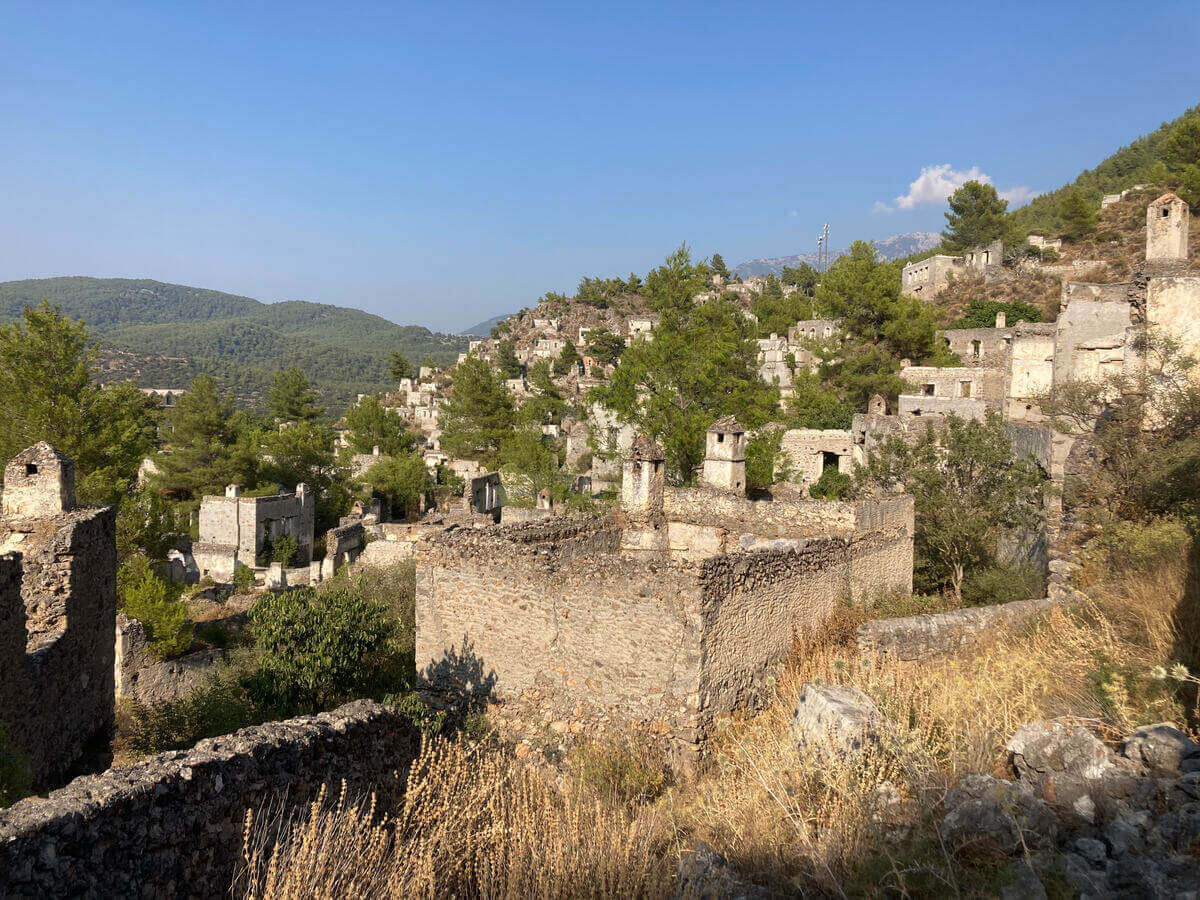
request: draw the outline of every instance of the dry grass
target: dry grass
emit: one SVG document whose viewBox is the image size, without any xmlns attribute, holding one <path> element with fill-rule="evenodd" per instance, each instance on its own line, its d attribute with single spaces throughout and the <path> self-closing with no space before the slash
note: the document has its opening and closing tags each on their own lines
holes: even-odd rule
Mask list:
<svg viewBox="0 0 1200 900">
<path fill-rule="evenodd" d="M 411 772 L 397 813 L 391 817 L 376 814 L 374 798 L 356 803 L 343 794 L 334 803 L 322 794 L 302 819 L 286 825 L 273 849 L 262 849 L 264 835 L 275 830 L 269 816 L 258 822 L 247 817 L 246 868 L 242 885 L 246 897 L 492 897 L 662 896 L 668 893 L 673 867 L 665 864 L 664 838 L 669 834 L 651 810 L 640 815 L 579 790 L 560 792 L 530 768 L 519 765 L 501 750 L 436 739 L 425 743 Z"/>
<path fill-rule="evenodd" d="M 825 639 L 801 645 L 773 703 L 759 715 L 727 722 L 714 742 L 710 765 L 698 779 L 669 788 L 655 800 L 635 799 L 645 794 L 610 790 L 605 800 L 568 773 L 558 789 L 499 749 L 444 743 L 426 745 L 413 771 L 399 815 L 388 821 L 344 800 L 318 806 L 287 830 L 273 853 L 250 853 L 251 896 L 602 896 L 661 896 L 669 893 L 680 850 L 704 839 L 748 876 L 782 893 L 809 892 L 843 896 L 890 890 L 907 895 L 994 895 L 999 869 L 993 864 L 958 859 L 939 842 L 935 825 L 944 791 L 967 771 L 1002 773 L 1007 738 L 1026 721 L 1061 716 L 1081 718 L 1113 737 L 1140 723 L 1188 718 L 1172 685 L 1148 677 L 1149 668 L 1180 658 L 1180 610 L 1187 570 L 1182 561 L 1092 592 L 1096 601 L 1070 611 L 1058 610 L 1038 628 L 997 643 L 974 657 L 912 664 L 856 654 L 848 646 Z M 894 726 L 882 750 L 853 759 L 825 759 L 796 753 L 788 727 L 800 684 L 815 680 L 853 684 L 871 696 Z M 879 798 L 899 793 L 899 804 L 883 804 Z"/>
</svg>

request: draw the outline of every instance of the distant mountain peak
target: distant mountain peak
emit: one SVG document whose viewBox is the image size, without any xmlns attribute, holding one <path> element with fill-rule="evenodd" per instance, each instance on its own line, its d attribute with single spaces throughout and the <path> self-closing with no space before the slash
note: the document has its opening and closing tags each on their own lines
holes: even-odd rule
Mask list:
<svg viewBox="0 0 1200 900">
<path fill-rule="evenodd" d="M 941 241 L 940 234 L 929 232 L 911 232 L 892 236 L 874 241 L 879 259 L 887 261 L 906 257 L 915 253 L 923 252 L 937 246 Z M 784 267 L 794 267 L 804 262 L 815 267 L 818 258 L 816 250 L 790 256 L 754 259 L 742 263 L 733 269 L 733 274 L 743 278 L 770 274 L 781 275 Z M 831 258 L 835 259 L 848 253 L 848 247 L 831 251 Z"/>
</svg>

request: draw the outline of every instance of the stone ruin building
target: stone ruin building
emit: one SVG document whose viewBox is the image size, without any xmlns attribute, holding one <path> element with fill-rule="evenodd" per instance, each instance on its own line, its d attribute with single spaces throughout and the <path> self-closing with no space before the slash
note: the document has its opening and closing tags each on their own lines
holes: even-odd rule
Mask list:
<svg viewBox="0 0 1200 900">
<path fill-rule="evenodd" d="M 998 240 L 986 245 L 973 248 L 960 255 L 937 254 L 907 265 L 901 271 L 901 292 L 908 296 L 931 299 L 945 289 L 956 274 L 979 274 L 989 283 L 1002 277 L 1003 242 Z"/>
<path fill-rule="evenodd" d="M 78 769 L 107 764 L 107 751 L 114 713 L 114 639 L 116 615 L 115 508 L 76 508 L 73 462 L 44 441 L 20 453 L 4 469 L 3 513 L 0 561 L 0 721 L 12 746 L 27 758 L 35 790 L 60 784 Z"/>
<path fill-rule="evenodd" d="M 799 500 L 750 501 L 745 495 L 744 433 L 734 420 L 722 420 L 708 433 L 703 482 L 697 487 L 667 487 L 663 452 L 645 435 L 635 440 L 624 463 L 620 512 L 606 518 L 567 516 L 521 525 L 450 529 L 423 537 L 417 551 L 416 652 L 418 670 L 436 686 L 468 685 L 500 702 L 499 715 L 515 725 L 581 731 L 617 726 L 645 730 L 686 766 L 698 758 L 717 718 L 758 702 L 798 633 L 819 629 L 839 602 L 866 602 L 888 592 L 912 592 L 913 504 L 909 496 L 854 502 Z"/>
<path fill-rule="evenodd" d="M 285 534 L 295 538 L 298 550 L 291 565 L 308 567 L 312 559 L 315 515 L 315 497 L 304 484 L 298 484 L 294 492 L 262 497 L 242 497 L 239 486 L 229 485 L 224 496 L 205 496 L 201 503 L 199 518 L 199 540 L 193 545 L 193 555 L 201 577 L 208 575 L 217 581 L 231 581 L 239 563 L 254 568 L 260 555 L 269 546 Z"/>
</svg>

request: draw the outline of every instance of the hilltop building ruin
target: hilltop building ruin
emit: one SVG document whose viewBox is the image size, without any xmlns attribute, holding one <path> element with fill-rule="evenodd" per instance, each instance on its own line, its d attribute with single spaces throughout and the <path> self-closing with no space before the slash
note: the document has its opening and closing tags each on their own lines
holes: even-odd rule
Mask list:
<svg viewBox="0 0 1200 900">
<path fill-rule="evenodd" d="M 262 497 L 244 497 L 238 485 L 229 485 L 224 496 L 207 496 L 202 499 L 199 516 L 199 540 L 193 545 L 193 555 L 201 577 L 207 575 L 220 582 L 231 581 L 239 563 L 254 568 L 260 557 L 285 534 L 295 538 L 297 550 L 292 566 L 308 566 L 312 559 L 315 515 L 315 497 L 305 484 L 298 484 L 294 492 Z"/>
<path fill-rule="evenodd" d="M 25 450 L 6 465 L 4 476 L 2 536 L 0 540 L 0 720 L 10 744 L 27 759 L 35 790 L 59 785 L 79 768 L 102 768 L 108 761 L 108 739 L 113 726 L 116 596 L 115 508 L 76 508 L 73 462 L 44 441 Z"/>
</svg>

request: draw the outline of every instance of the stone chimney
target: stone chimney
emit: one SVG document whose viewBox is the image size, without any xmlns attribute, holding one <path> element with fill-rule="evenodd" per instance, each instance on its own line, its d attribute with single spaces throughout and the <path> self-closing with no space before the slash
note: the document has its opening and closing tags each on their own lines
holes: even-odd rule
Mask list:
<svg viewBox="0 0 1200 900">
<path fill-rule="evenodd" d="M 868 414 L 881 416 L 886 415 L 886 402 L 884 397 L 878 393 L 871 396 L 868 405 Z"/>
<path fill-rule="evenodd" d="M 646 435 L 640 435 L 634 440 L 629 458 L 624 462 L 622 483 L 621 502 L 624 524 L 621 540 L 622 553 L 665 555 L 669 549 L 664 511 L 665 455 L 659 446 Z"/>
<path fill-rule="evenodd" d="M 75 506 L 74 464 L 71 459 L 46 442 L 41 442 L 28 448 L 13 458 L 5 468 L 2 504 L 4 518 L 9 527 L 25 522 L 59 516 L 71 511 Z"/>
<path fill-rule="evenodd" d="M 1189 209 L 1187 203 L 1173 193 L 1168 192 L 1151 203 L 1147 208 L 1146 251 L 1145 257 L 1147 261 L 1179 261 L 1186 260 L 1188 256 Z"/>
<path fill-rule="evenodd" d="M 241 491 L 241 486 L 234 484 L 230 484 L 226 486 L 225 493 L 225 498 L 236 498 L 240 497 Z"/>
<path fill-rule="evenodd" d="M 715 421 L 706 434 L 706 452 L 703 467 L 703 480 L 707 485 L 720 489 L 744 493 L 746 488 L 745 461 L 746 440 L 743 427 L 732 417 L 725 417 Z"/>
<path fill-rule="evenodd" d="M 1006 327 L 1006 313 L 1002 311 L 996 313 L 995 327 L 998 329 L 1002 329 Z"/>
</svg>

